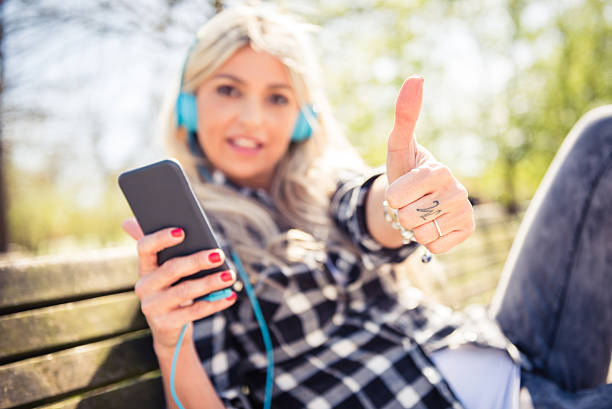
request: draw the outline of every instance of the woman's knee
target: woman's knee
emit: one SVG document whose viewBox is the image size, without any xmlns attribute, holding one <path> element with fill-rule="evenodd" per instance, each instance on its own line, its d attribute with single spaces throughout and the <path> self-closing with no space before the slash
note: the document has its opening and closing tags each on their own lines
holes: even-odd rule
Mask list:
<svg viewBox="0 0 612 409">
<path fill-rule="evenodd" d="M 582 145 L 591 146 L 604 151 L 606 146 L 612 148 L 612 105 L 606 105 L 594 109 L 584 114 L 576 124 L 568 136 L 569 139 L 574 139 L 574 142 Z"/>
</svg>

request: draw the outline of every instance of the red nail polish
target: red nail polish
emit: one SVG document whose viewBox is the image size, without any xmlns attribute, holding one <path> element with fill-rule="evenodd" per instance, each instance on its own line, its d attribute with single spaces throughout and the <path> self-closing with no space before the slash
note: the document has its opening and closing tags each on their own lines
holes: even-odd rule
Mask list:
<svg viewBox="0 0 612 409">
<path fill-rule="evenodd" d="M 225 282 L 230 281 L 231 281 L 233 277 L 231 272 L 227 271 L 224 271 L 220 276 L 221 280 Z"/>
<path fill-rule="evenodd" d="M 208 257 L 210 262 L 215 263 L 219 262 L 221 259 L 221 255 L 217 252 L 212 252 L 214 253 L 210 253 Z"/>
<path fill-rule="evenodd" d="M 171 235 L 175 237 L 181 237 L 183 233 L 183 232 L 181 228 L 176 228 L 171 231 Z"/>
<path fill-rule="evenodd" d="M 237 295 L 234 291 L 231 296 L 230 294 L 230 296 L 225 299 L 229 301 L 230 301 L 235 299 L 237 296 Z"/>
</svg>

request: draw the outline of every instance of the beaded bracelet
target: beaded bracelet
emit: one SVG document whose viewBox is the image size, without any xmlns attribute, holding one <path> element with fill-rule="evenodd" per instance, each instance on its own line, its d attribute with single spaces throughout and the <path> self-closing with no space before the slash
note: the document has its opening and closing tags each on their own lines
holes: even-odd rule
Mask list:
<svg viewBox="0 0 612 409">
<path fill-rule="evenodd" d="M 385 218 L 386 221 L 390 222 L 393 228 L 399 230 L 402 238 L 402 242 L 404 245 L 412 242 L 416 242 L 414 232 L 411 230 L 406 229 L 400 224 L 398 210 L 390 207 L 388 203 L 385 199 L 383 202 L 383 206 Z M 426 249 L 421 258 L 422 263 L 429 263 L 432 259 L 432 255 L 430 251 Z"/>
<path fill-rule="evenodd" d="M 408 244 L 414 241 L 414 231 L 406 229 L 400 224 L 398 210 L 390 207 L 388 203 L 385 199 L 383 205 L 385 220 L 391 223 L 391 225 L 394 229 L 399 230 L 401 235 L 403 244 Z"/>
</svg>

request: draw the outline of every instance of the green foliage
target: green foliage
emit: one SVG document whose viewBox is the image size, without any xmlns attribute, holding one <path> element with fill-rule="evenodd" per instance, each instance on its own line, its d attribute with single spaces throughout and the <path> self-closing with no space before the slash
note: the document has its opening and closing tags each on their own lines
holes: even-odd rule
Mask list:
<svg viewBox="0 0 612 409">
<path fill-rule="evenodd" d="M 50 178 L 44 174 L 30 173 L 11 167 L 9 171 L 9 182 L 8 186 L 9 206 L 8 212 L 10 239 L 13 249 L 38 254 L 57 253 L 73 251 L 77 248 L 97 248 L 128 241 L 128 237 L 120 227 L 122 220 L 132 215 L 116 184 L 116 177 L 110 178 L 100 186 L 100 200 L 91 205 L 80 205 L 76 203 L 83 194 L 77 186 L 61 188 Z"/>
<path fill-rule="evenodd" d="M 551 18 L 535 28 L 525 24 L 525 13 L 534 3 L 521 0 L 498 0 L 482 3 L 475 0 L 385 1 L 338 2 L 319 2 L 320 12 L 307 19 L 323 26 L 323 31 L 328 37 L 319 40 L 324 66 L 325 84 L 338 117 L 345 126 L 347 134 L 369 164 L 375 166 L 385 162 L 386 138 L 393 122 L 395 97 L 405 78 L 413 73 L 426 73 L 426 95 L 445 69 L 455 69 L 456 61 L 430 61 L 429 48 L 432 33 L 445 35 L 446 25 L 461 23 L 477 41 L 481 54 L 505 59 L 513 68 L 504 90 L 467 101 L 448 94 L 453 107 L 447 119 L 440 119 L 431 109 L 440 101 L 431 101 L 423 112 L 417 129 L 420 142 L 436 154 L 436 146 L 456 146 L 458 137 L 468 135 L 478 138 L 483 149 L 476 159 L 482 163 L 479 175 L 458 175 L 474 197 L 502 202 L 509 209 L 532 197 L 545 171 L 562 141 L 576 121 L 589 110 L 612 101 L 612 7 L 603 0 L 582 0 L 563 10 L 553 1 L 539 2 L 552 11 Z M 130 240 L 120 228 L 120 222 L 131 213 L 116 185 L 116 175 L 109 175 L 97 183 L 99 199 L 85 206 L 80 199 L 84 195 L 82 186 L 61 187 L 51 175 L 31 173 L 11 166 L 8 171 L 9 217 L 10 241 L 20 248 L 38 253 L 57 252 L 76 241 L 89 247 L 97 247 Z M 490 13 L 501 14 L 505 27 L 486 27 Z M 527 65 L 514 59 L 519 48 L 534 56 Z M 456 148 L 448 162 L 470 156 Z"/>
<path fill-rule="evenodd" d="M 517 22 L 514 42 L 522 41 L 534 48 L 544 38 L 555 38 L 554 48 L 537 59 L 531 67 L 522 71 L 517 71 L 506 92 L 505 99 L 508 110 L 509 129 L 517 131 L 508 139 L 508 129 L 495 136 L 501 154 L 490 165 L 486 173 L 499 179 L 505 189 L 496 191 L 491 189 L 492 182 L 481 194 L 503 202 L 510 208 L 514 208 L 517 202 L 531 198 L 559 146 L 577 120 L 588 110 L 612 102 L 612 22 L 604 17 L 606 2 L 599 0 L 587 0 L 563 12 L 559 16 L 537 32 L 528 32 Z M 509 7 L 520 8 L 527 6 L 521 2 L 509 2 Z M 520 15 L 521 11 L 515 9 L 513 15 Z"/>
<path fill-rule="evenodd" d="M 514 211 L 519 203 L 532 197 L 560 144 L 577 120 L 590 109 L 612 102 L 612 7 L 603 0 L 586 0 L 576 3 L 540 2 L 551 17 L 535 27 L 526 23 L 526 17 L 534 3 L 520 0 L 499 0 L 476 8 L 474 1 L 438 1 L 412 3 L 378 2 L 369 15 L 372 20 L 383 22 L 372 32 L 364 25 L 364 39 L 352 32 L 345 40 L 359 42 L 359 54 L 352 61 L 368 61 L 367 69 L 345 69 L 330 81 L 328 88 L 335 106 L 341 107 L 340 117 L 347 125 L 347 134 L 371 165 L 384 164 L 386 137 L 393 120 L 394 102 L 399 88 L 407 75 L 424 70 L 429 78 L 436 78 L 441 67 L 428 60 L 428 54 L 414 54 L 413 44 L 427 44 L 431 37 L 430 26 L 423 22 L 439 21 L 438 32 L 459 19 L 470 28 L 470 34 L 478 41 L 481 55 L 498 55 L 511 67 L 511 75 L 502 92 L 466 102 L 479 113 L 475 118 L 464 114 L 466 101 L 454 101 L 456 113 L 450 119 L 442 120 L 430 113 L 425 105 L 419 123 L 419 141 L 435 153 L 436 146 L 453 146 L 458 136 L 464 134 L 479 135 L 483 147 L 492 142 L 496 152 L 487 149 L 476 159 L 484 164 L 481 174 L 469 177 L 459 174 L 474 196 L 503 203 L 509 211 Z M 380 78 L 374 74 L 377 64 L 385 58 L 399 68 L 392 79 Z M 479 27 L 488 21 L 487 13 L 497 13 L 506 26 L 495 30 L 484 30 Z M 467 155 L 459 149 L 447 162 L 453 168 L 453 161 Z M 522 52 L 531 55 L 528 66 L 516 58 Z M 320 22 L 325 26 L 335 19 Z M 454 61 L 449 60 L 444 64 L 452 65 Z"/>
</svg>

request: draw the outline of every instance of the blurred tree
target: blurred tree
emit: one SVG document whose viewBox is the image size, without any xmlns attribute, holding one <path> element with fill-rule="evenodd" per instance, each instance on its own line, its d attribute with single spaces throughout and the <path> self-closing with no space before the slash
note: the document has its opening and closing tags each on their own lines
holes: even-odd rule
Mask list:
<svg viewBox="0 0 612 409">
<path fill-rule="evenodd" d="M 494 178 L 501 177 L 504 189 L 494 196 L 505 204 L 510 212 L 515 211 L 519 202 L 531 198 L 560 144 L 577 120 L 590 109 L 612 101 L 612 11 L 610 3 L 603 0 L 585 0 L 561 12 L 544 26 L 533 31 L 521 23 L 530 2 L 520 0 L 509 0 L 507 5 L 514 29 L 511 43 L 529 47 L 536 57 L 530 67 L 520 70 L 515 62 L 513 75 L 504 94 L 503 100 L 508 113 L 507 128 L 493 134 L 500 153 L 486 173 L 493 176 L 488 178 L 489 188 L 495 183 Z"/>
<path fill-rule="evenodd" d="M 337 114 L 348 134 L 371 166 L 384 163 L 386 136 L 393 122 L 395 96 L 405 77 L 416 72 L 426 74 L 426 99 L 418 130 L 419 141 L 452 166 L 455 160 L 478 162 L 467 182 L 472 193 L 486 200 L 502 200 L 511 211 L 518 202 L 531 197 L 560 142 L 576 119 L 588 109 L 611 99 L 612 87 L 610 31 L 612 7 L 603 0 L 545 0 L 534 2 L 523 0 L 414 0 L 330 1 L 270 0 L 323 27 L 315 35 L 317 53 L 323 64 L 325 84 Z M 219 0 L 95 1 L 68 5 L 58 0 L 7 0 L 11 13 L 3 13 L 5 39 L 14 39 L 11 57 L 23 62 L 8 74 L 4 90 L 19 87 L 18 97 L 2 104 L 4 139 L 6 143 L 7 112 L 11 114 L 9 120 L 29 125 L 52 119 L 48 106 L 39 105 L 38 93 L 46 92 L 46 101 L 79 100 L 77 129 L 66 135 L 59 131 L 54 143 L 34 133 L 28 127 L 14 134 L 9 148 L 35 153 L 44 161 L 41 171 L 25 170 L 19 163 L 7 164 L 11 200 L 10 221 L 14 240 L 31 249 L 51 248 L 44 241 L 72 234 L 82 238 L 95 231 L 103 244 L 120 236 L 119 220 L 130 212 L 115 187 L 116 170 L 141 163 L 151 149 L 152 118 L 158 110 L 163 89 L 156 82 L 167 83 L 169 60 L 179 62 L 196 29 L 225 2 Z M 127 70 L 133 67 L 154 74 L 150 82 L 125 83 L 117 102 L 134 95 L 124 88 L 147 87 L 150 97 L 138 97 L 135 103 L 144 105 L 139 118 L 129 117 L 129 124 L 140 124 L 123 132 L 135 141 L 122 163 L 112 163 L 101 147 L 109 144 L 110 107 L 102 106 L 97 95 L 68 96 L 110 76 L 125 78 Z M 126 53 L 110 56 L 108 64 L 93 51 L 110 38 L 121 43 L 121 52 L 139 53 L 135 60 L 125 60 Z M 56 186 L 71 164 L 79 160 L 92 167 L 73 177 L 73 186 Z M 44 83 L 40 74 L 59 66 L 69 80 Z M 93 61 L 95 66 L 76 67 L 54 62 L 85 53 L 82 64 Z M 463 84 L 461 75 L 479 64 L 484 67 L 481 75 Z M 97 186 L 105 196 L 95 204 L 87 198 L 88 187 Z M 533 14 L 548 16 L 535 25 L 529 19 Z M 33 206 L 45 198 L 45 208 Z M 36 96 L 24 100 L 25 90 Z M 106 72 L 115 64 L 117 72 Z M 467 44 L 468 49 L 453 49 Z"/>
<path fill-rule="evenodd" d="M 5 81 L 2 109 L 3 147 L 6 152 L 9 199 L 8 219 L 11 243 L 18 249 L 42 252 L 54 251 L 65 242 L 81 240 L 97 247 L 121 239 L 120 220 L 130 213 L 116 186 L 117 168 L 125 168 L 156 154 L 156 145 L 151 143 L 151 131 L 164 89 L 151 87 L 141 118 L 125 118 L 136 131 L 124 128 L 121 133 L 129 135 L 137 149 L 128 150 L 120 162 L 101 148 L 114 144 L 108 130 L 113 121 L 109 107 L 104 107 L 95 93 L 100 79 L 120 78 L 124 73 L 122 56 L 112 56 L 110 61 L 100 45 L 130 39 L 132 43 L 138 43 L 137 58 L 147 58 L 151 55 L 164 55 L 170 50 L 180 50 L 190 42 L 196 28 L 222 4 L 220 0 L 201 0 L 119 1 L 96 0 L 84 3 L 70 4 L 55 0 L 3 0 L 2 15 L 4 39 L 10 41 L 11 68 Z M 22 157 L 34 157 L 35 170 L 23 165 L 17 157 L 16 152 Z M 121 91 L 115 98 L 119 103 L 129 92 Z M 159 64 L 150 68 L 149 73 L 159 69 Z M 117 72 L 110 72 L 108 67 L 118 67 Z"/>
<path fill-rule="evenodd" d="M 4 164 L 5 160 L 5 156 L 4 139 L 2 135 L 2 119 L 0 116 L 0 252 L 6 252 L 8 247 L 7 238 L 6 186 L 5 181 L 5 168 Z M 4 7 L 4 0 L 0 0 L 0 112 L 2 111 L 3 103 L 4 77 L 4 54 L 3 50 L 4 38 L 4 15 L 3 11 Z"/>
</svg>

